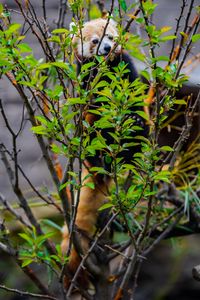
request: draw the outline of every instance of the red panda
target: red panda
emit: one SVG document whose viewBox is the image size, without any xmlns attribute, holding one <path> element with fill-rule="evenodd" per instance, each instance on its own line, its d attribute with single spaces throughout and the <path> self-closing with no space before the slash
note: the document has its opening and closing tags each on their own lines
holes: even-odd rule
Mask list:
<svg viewBox="0 0 200 300">
<path fill-rule="evenodd" d="M 121 45 L 117 44 L 118 32 L 116 23 L 110 18 L 109 20 L 101 18 L 84 23 L 81 31 L 74 36 L 72 41 L 77 62 L 77 72 L 80 74 L 81 66 L 87 63 L 95 60 L 95 56 L 98 55 L 104 56 L 107 60 L 108 69 L 113 72 L 120 62 L 124 62 L 128 71 L 125 76 L 131 84 L 138 76 L 136 69 L 132 60 L 128 53 L 122 49 Z M 86 167 L 82 173 L 82 177 L 84 181 L 80 193 L 80 197 L 75 224 L 78 229 L 84 233 L 81 237 L 81 244 L 83 252 L 86 252 L 89 246 L 89 241 L 93 236 L 95 232 L 98 215 L 98 210 L 106 200 L 108 196 L 108 192 L 111 181 L 110 177 L 97 174 L 90 174 L 93 176 L 86 176 L 90 173 Z M 95 166 L 102 166 L 109 171 L 110 167 L 110 163 L 106 162 L 104 156 L 99 152 L 97 150 L 95 156 L 88 156 L 85 162 L 88 168 Z M 74 273 L 80 262 L 79 256 L 73 247 L 69 260 L 68 267 L 68 272 Z M 127 118 L 132 118 L 136 120 L 137 124 L 144 129 L 142 134 L 146 134 L 147 129 L 143 119 L 136 114 L 133 109 L 128 115 Z M 66 225 L 63 230 L 63 240 L 61 245 L 63 253 L 66 253 L 69 245 L 69 235 L 67 227 Z M 88 89 L 88 81 L 94 79 L 98 71 L 98 67 L 93 69 L 93 73 L 85 76 L 82 85 L 84 89 Z M 129 151 L 123 151 L 120 155 L 125 162 L 130 162 L 133 155 L 133 151 L 137 150 L 130 147 Z M 91 126 L 98 119 L 97 116 L 90 113 L 85 112 L 84 118 Z M 106 129 L 101 131 L 102 136 L 106 138 L 107 144 L 112 143 L 111 136 L 107 134 Z M 89 182 L 94 184 L 94 189 L 92 189 L 88 186 L 84 185 Z M 111 80 L 104 75 L 104 79 L 109 83 Z M 95 138 L 94 133 L 91 138 L 91 139 Z"/>
</svg>

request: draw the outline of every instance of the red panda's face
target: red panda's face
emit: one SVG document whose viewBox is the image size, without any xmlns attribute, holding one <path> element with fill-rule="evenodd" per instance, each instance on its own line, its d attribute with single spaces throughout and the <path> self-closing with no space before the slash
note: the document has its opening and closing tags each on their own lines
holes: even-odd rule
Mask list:
<svg viewBox="0 0 200 300">
<path fill-rule="evenodd" d="M 108 25 L 106 25 L 108 21 L 105 19 L 97 19 L 85 23 L 81 29 L 81 33 L 73 38 L 73 44 L 75 45 L 75 49 L 76 53 L 79 58 L 90 58 L 96 55 L 100 55 L 107 56 L 111 52 L 117 53 L 121 51 L 121 46 L 116 44 L 117 36 L 118 38 L 118 33 L 116 25 L 114 21 L 110 20 Z M 106 30 L 104 34 L 104 32 L 106 26 Z"/>
</svg>

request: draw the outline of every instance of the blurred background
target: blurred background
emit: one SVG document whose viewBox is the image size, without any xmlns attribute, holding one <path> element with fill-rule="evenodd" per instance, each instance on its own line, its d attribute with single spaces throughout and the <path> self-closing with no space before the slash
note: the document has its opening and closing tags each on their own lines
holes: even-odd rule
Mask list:
<svg viewBox="0 0 200 300">
<path fill-rule="evenodd" d="M 196 265 L 200 264 L 200 237 L 191 235 L 187 237 L 165 241 L 150 255 L 144 263 L 142 269 L 139 279 L 136 300 L 200 300 L 200 282 L 195 281 L 192 277 L 192 268 Z M 43 161 L 42 155 L 38 146 L 36 139 L 30 131 L 30 124 L 28 118 L 18 140 L 18 147 L 20 150 L 19 159 L 24 171 L 35 187 L 46 189 L 54 190 L 47 168 Z M 10 83 L 4 79 L 0 79 L 0 97 L 3 101 L 6 113 L 8 116 L 10 124 L 16 130 L 19 128 L 22 114 L 23 103 Z M 156 1 L 158 4 L 152 21 L 159 27 L 170 26 L 173 27 L 169 34 L 173 34 L 182 3 L 182 0 L 160 0 Z M 3 284 L 25 290 L 31 284 L 22 272 L 15 268 L 15 263 L 10 260 L 1 253 L 0 266 L 0 282 Z M 9 202 L 17 202 L 16 198 L 10 186 L 8 178 L 2 162 L 0 160 L 0 191 Z M 55 28 L 55 22 L 58 17 L 58 6 L 60 1 L 47 0 L 47 19 L 50 26 L 50 31 Z M 11 11 L 11 18 L 13 23 L 22 23 L 23 19 L 19 13 L 18 8 L 14 0 L 1 0 L 0 3 L 5 4 Z M 200 64 L 198 59 L 192 68 L 182 70 L 190 75 L 190 81 L 194 83 L 200 83 Z M 0 114 L 0 141 L 6 144 L 7 148 L 12 148 L 11 139 Z M 34 54 L 38 59 L 42 58 L 42 52 L 33 35 L 27 34 L 26 42 L 33 48 Z M 34 196 L 30 190 L 25 180 L 20 177 L 20 183 L 23 190 L 29 199 L 34 200 Z M 42 0 L 31 0 L 39 17 L 42 16 Z M 11 295 L 0 290 L 0 299 L 29 299 L 25 297 Z M 161 46 L 158 50 L 158 55 L 169 55 L 170 43 Z M 71 20 L 71 13 L 68 9 L 66 21 L 66 27 Z M 198 54 L 200 51 L 199 43 L 192 51 L 192 54 Z M 135 61 L 138 69 L 142 70 L 143 66 L 142 63 Z M 106 6 L 108 9 L 111 1 L 106 1 Z M 199 0 L 195 0 L 196 5 L 200 4 Z"/>
</svg>

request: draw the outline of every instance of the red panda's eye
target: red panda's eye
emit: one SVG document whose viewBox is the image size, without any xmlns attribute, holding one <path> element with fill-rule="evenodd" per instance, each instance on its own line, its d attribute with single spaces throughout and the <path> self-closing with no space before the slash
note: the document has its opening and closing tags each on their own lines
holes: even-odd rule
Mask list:
<svg viewBox="0 0 200 300">
<path fill-rule="evenodd" d="M 99 40 L 98 39 L 94 39 L 92 40 L 93 44 L 98 44 Z"/>
<path fill-rule="evenodd" d="M 108 38 L 111 40 L 113 40 L 113 36 L 109 35 Z"/>
</svg>

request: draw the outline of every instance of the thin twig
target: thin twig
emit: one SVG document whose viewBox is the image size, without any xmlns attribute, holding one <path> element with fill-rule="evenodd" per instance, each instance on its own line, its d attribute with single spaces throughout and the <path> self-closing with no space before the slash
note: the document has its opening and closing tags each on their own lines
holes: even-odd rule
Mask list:
<svg viewBox="0 0 200 300">
<path fill-rule="evenodd" d="M 105 233 L 107 229 L 112 222 L 117 216 L 119 212 L 114 213 L 112 216 L 100 233 L 97 235 L 93 242 L 91 246 L 88 250 L 87 252 L 82 259 L 82 260 L 78 268 L 77 269 L 75 274 L 72 280 L 69 288 L 67 293 L 67 297 L 70 297 L 74 284 L 75 283 L 80 271 L 81 271 L 81 268 L 83 268 L 86 261 L 96 245 L 101 236 Z"/>
<path fill-rule="evenodd" d="M 170 161 L 169 170 L 172 170 L 174 166 L 177 156 L 186 140 L 188 139 L 190 131 L 191 131 L 192 127 L 193 116 L 196 108 L 199 103 L 200 99 L 200 90 L 199 88 L 199 92 L 194 104 L 193 104 L 192 108 L 188 108 L 188 109 L 186 112 L 186 122 L 183 128 L 182 132 L 180 136 L 176 142 L 174 146 L 174 151 L 172 155 L 172 157 Z"/>
<path fill-rule="evenodd" d="M 8 211 L 14 216 L 15 216 L 18 221 L 19 221 L 28 228 L 31 229 L 32 229 L 32 226 L 31 228 L 30 223 L 27 222 L 21 215 L 17 213 L 15 209 L 12 208 L 12 207 L 2 194 L 0 192 L 0 200 Z"/>
<path fill-rule="evenodd" d="M 0 285 L 0 289 L 4 289 L 3 290 L 17 294 L 21 296 L 26 296 L 35 298 L 44 299 L 57 300 L 58 298 L 48 295 L 37 294 L 23 291 L 16 289 L 9 288 L 3 285 Z"/>
</svg>

